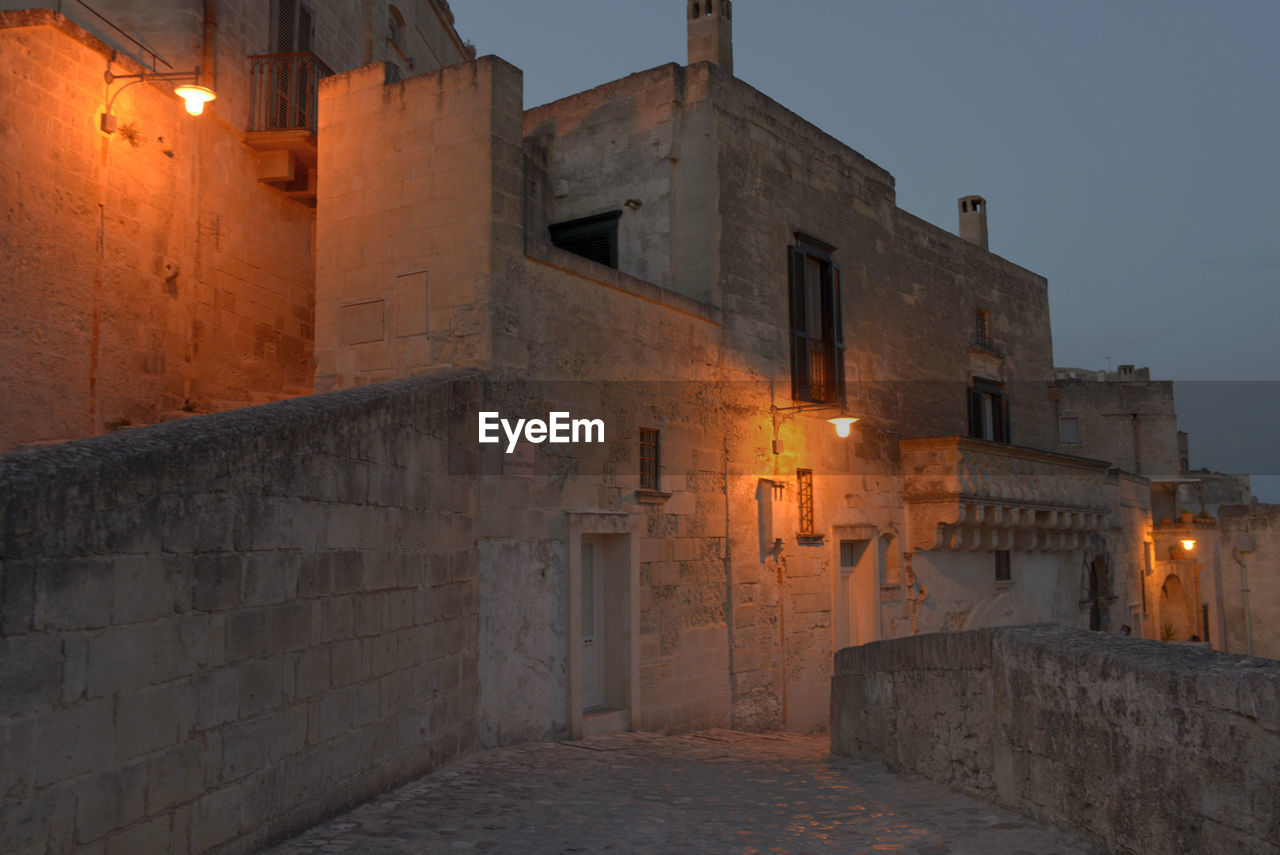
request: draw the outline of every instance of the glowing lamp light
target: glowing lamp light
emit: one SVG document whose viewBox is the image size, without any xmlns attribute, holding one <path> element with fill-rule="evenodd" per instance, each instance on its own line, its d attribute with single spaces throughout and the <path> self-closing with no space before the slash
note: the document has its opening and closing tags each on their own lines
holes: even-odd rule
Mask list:
<svg viewBox="0 0 1280 855">
<path fill-rule="evenodd" d="M 838 437 L 845 438 L 850 437 L 851 425 L 860 419 L 853 417 L 842 416 L 828 419 L 827 421 L 835 426 L 836 433 Z"/>
<path fill-rule="evenodd" d="M 1183 549 L 1189 551 L 1193 549 L 1196 545 L 1196 540 L 1192 539 L 1184 539 L 1180 541 Z"/>
<path fill-rule="evenodd" d="M 216 99 L 216 93 L 210 88 L 195 84 L 183 84 L 175 87 L 175 93 L 184 100 L 186 109 L 189 115 L 197 116 L 202 115 L 205 103 Z"/>
</svg>

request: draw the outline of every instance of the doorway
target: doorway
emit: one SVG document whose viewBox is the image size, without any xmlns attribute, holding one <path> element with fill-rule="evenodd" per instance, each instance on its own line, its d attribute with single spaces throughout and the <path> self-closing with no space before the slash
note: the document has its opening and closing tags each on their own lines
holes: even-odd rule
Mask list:
<svg viewBox="0 0 1280 855">
<path fill-rule="evenodd" d="M 1160 602 L 1161 639 L 1169 641 L 1188 641 L 1195 632 L 1192 601 L 1188 596 L 1186 589 L 1177 575 L 1169 575 L 1161 587 Z"/>
<path fill-rule="evenodd" d="M 570 513 L 569 561 L 567 714 L 572 738 L 599 732 L 629 730 L 635 720 L 638 695 L 638 658 L 634 635 L 638 625 L 637 601 L 634 593 L 638 577 L 638 557 L 633 551 L 632 515 L 607 513 Z"/>
<path fill-rule="evenodd" d="M 604 553 L 601 535 L 583 536 L 581 544 L 581 617 L 582 706 L 584 713 L 603 709 L 605 705 L 606 620 L 608 616 L 604 607 Z"/>
<path fill-rule="evenodd" d="M 875 537 L 853 539 L 839 539 L 838 569 L 835 581 L 835 649 L 872 642 L 879 638 L 879 573 L 877 565 L 878 551 L 873 545 Z"/>
</svg>

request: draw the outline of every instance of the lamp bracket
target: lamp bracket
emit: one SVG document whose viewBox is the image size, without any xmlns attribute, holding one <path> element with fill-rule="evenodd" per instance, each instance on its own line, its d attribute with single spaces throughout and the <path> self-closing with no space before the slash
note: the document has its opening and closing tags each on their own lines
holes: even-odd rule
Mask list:
<svg viewBox="0 0 1280 855">
<path fill-rule="evenodd" d="M 114 101 L 126 88 L 140 82 L 149 81 L 180 82 L 187 81 L 198 85 L 201 78 L 201 67 L 197 65 L 190 71 L 156 72 L 144 71 L 134 74 L 116 74 L 111 69 L 111 60 L 108 61 L 104 77 L 108 94 L 105 111 L 101 116 L 101 130 L 109 134 L 116 130 L 117 121 L 112 112 Z M 120 79 L 130 81 L 111 94 L 110 92 L 112 84 Z"/>
</svg>

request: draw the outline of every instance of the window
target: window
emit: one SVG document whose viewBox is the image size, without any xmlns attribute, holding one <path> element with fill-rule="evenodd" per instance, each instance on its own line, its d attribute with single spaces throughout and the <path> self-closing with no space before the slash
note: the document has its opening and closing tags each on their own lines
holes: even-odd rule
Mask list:
<svg viewBox="0 0 1280 855">
<path fill-rule="evenodd" d="M 797 244 L 789 248 L 792 397 L 796 400 L 824 403 L 843 402 L 845 395 L 845 348 L 842 329 L 841 270 L 831 259 L 833 248 L 815 239 L 797 233 Z"/>
<path fill-rule="evenodd" d="M 660 430 L 641 427 L 640 432 L 640 489 L 660 491 Z"/>
<path fill-rule="evenodd" d="M 1060 441 L 1064 444 L 1078 444 L 1081 442 L 1080 435 L 1080 421 L 1078 417 L 1070 416 L 1068 417 L 1061 417 L 1059 421 L 1060 437 Z"/>
<path fill-rule="evenodd" d="M 557 247 L 612 268 L 618 268 L 618 247 L 617 232 L 621 209 L 605 213 L 550 225 L 550 235 L 552 244 Z"/>
<path fill-rule="evenodd" d="M 990 333 L 990 316 L 988 312 L 982 309 L 976 309 L 975 345 L 987 349 L 992 349 L 992 343 Z"/>
<path fill-rule="evenodd" d="M 995 581 L 998 583 L 1007 583 L 1012 582 L 1010 551 L 1001 550 L 994 553 L 995 559 Z"/>
<path fill-rule="evenodd" d="M 275 36 L 275 53 L 286 53 L 312 50 L 314 31 L 314 17 L 310 8 L 297 0 L 276 0 L 274 24 Z"/>
<path fill-rule="evenodd" d="M 311 63 L 295 56 L 291 61 L 276 64 L 271 107 L 273 129 L 313 128 L 315 120 L 314 113 L 318 76 Z M 308 6 L 295 0 L 276 0 L 274 23 L 276 54 L 308 53 L 312 50 L 314 38 L 314 15 Z"/>
<path fill-rule="evenodd" d="M 799 513 L 799 534 L 803 536 L 811 536 L 814 532 L 813 489 L 813 479 L 812 470 L 797 469 Z"/>
<path fill-rule="evenodd" d="M 969 432 L 972 437 L 1006 443 L 1011 443 L 1009 403 L 1002 384 L 974 377 L 973 384 L 969 390 Z"/>
</svg>

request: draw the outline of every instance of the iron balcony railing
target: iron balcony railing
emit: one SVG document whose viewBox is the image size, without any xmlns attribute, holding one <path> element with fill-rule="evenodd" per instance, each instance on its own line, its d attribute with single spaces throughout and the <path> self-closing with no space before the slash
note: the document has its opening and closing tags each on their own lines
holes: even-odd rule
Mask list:
<svg viewBox="0 0 1280 855">
<path fill-rule="evenodd" d="M 269 131 L 305 129 L 316 132 L 317 93 L 319 80 L 335 73 L 311 51 L 294 52 L 251 56 L 251 104 L 250 131 Z"/>
</svg>

